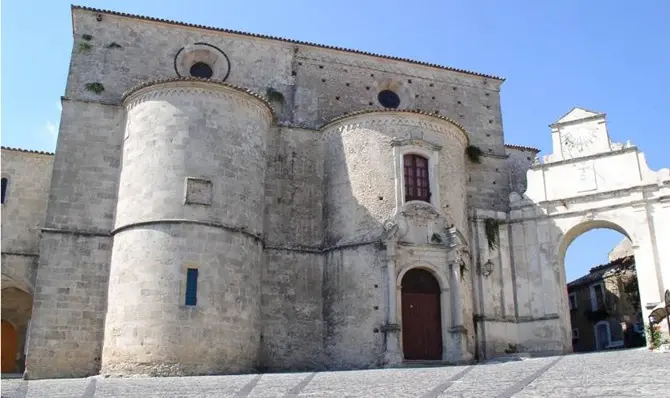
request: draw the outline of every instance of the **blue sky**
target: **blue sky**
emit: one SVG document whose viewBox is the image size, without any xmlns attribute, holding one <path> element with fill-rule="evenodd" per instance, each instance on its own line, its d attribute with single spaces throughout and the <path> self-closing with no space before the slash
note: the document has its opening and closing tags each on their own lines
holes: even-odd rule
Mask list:
<svg viewBox="0 0 670 398">
<path fill-rule="evenodd" d="M 551 153 L 548 125 L 576 105 L 607 113 L 609 132 L 614 141 L 630 140 L 644 151 L 651 169 L 669 167 L 670 130 L 666 121 L 670 102 L 670 1 L 564 0 L 554 1 L 512 0 L 350 1 L 302 1 L 109 0 L 105 1 L 80 1 L 80 5 L 310 41 L 431 62 L 506 77 L 501 93 L 506 142 L 537 147 L 545 154 Z M 59 105 L 64 89 L 72 44 L 70 2 L 57 0 L 2 1 L 2 145 L 54 151 L 60 111 Z M 592 266 L 606 261 L 606 253 L 623 237 L 615 232 L 594 231 L 578 238 L 569 249 L 566 261 L 569 280 L 577 277 Z"/>
</svg>

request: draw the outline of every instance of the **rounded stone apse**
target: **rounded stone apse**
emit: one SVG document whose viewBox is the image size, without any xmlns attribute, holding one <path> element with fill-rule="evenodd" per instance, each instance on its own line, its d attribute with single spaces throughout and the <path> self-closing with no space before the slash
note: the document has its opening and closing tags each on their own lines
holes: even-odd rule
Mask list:
<svg viewBox="0 0 670 398">
<path fill-rule="evenodd" d="M 448 213 L 460 230 L 465 230 L 467 223 L 466 211 L 465 150 L 468 139 L 461 126 L 446 118 L 421 112 L 385 110 L 358 113 L 338 118 L 322 128 L 326 142 L 325 175 L 325 214 L 327 244 L 331 246 L 378 239 L 384 231 L 383 223 L 402 210 L 405 205 L 414 200 L 423 200 L 429 203 L 440 213 Z M 406 171 L 412 161 L 414 166 L 413 171 Z"/>
<path fill-rule="evenodd" d="M 263 222 L 264 185 L 266 142 L 274 120 L 271 108 L 259 97 L 243 89 L 222 83 L 190 79 L 176 79 L 144 84 L 124 96 L 127 116 L 111 264 L 101 373 L 113 375 L 187 375 L 249 371 L 254 368 L 260 344 L 260 288 Z"/>
</svg>

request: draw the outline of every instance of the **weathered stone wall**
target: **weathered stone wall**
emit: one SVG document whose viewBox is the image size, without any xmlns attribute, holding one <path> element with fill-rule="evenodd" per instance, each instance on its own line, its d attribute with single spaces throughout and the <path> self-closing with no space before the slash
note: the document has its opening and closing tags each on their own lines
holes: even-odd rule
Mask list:
<svg viewBox="0 0 670 398">
<path fill-rule="evenodd" d="M 323 217 L 323 183 L 324 169 L 323 164 L 324 144 L 319 133 L 310 130 L 282 127 L 268 140 L 267 155 L 267 170 L 265 182 L 265 235 L 267 247 L 298 247 L 317 248 L 321 246 L 324 232 Z"/>
<path fill-rule="evenodd" d="M 550 220 L 539 218 L 534 209 L 525 209 L 523 214 L 512 212 L 512 220 L 507 213 L 476 210 L 474 214 L 473 228 L 476 232 L 473 237 L 473 245 L 476 249 L 475 312 L 478 319 L 479 354 L 488 357 L 504 354 L 510 344 L 517 344 L 519 350 L 541 354 L 560 353 L 570 350 L 569 321 L 567 314 L 567 296 L 560 287 L 565 284 L 565 273 L 561 264 L 554 260 L 556 242 L 560 240 L 561 232 Z M 491 247 L 488 242 L 486 227 L 487 219 L 495 223 L 493 229 L 496 239 Z M 487 261 L 491 264 L 490 275 L 484 275 Z M 516 217 L 523 217 L 525 221 L 521 222 Z"/>
<path fill-rule="evenodd" d="M 25 377 L 33 378 L 95 375 L 99 369 L 106 301 L 111 241 L 109 234 L 113 225 L 122 139 L 122 127 L 125 114 L 120 107 L 67 99 L 62 102 L 63 109 L 46 215 L 45 228 L 42 234 L 29 346 Z"/>
<path fill-rule="evenodd" d="M 621 242 L 608 253 L 608 260 L 613 261 L 619 258 L 628 256 L 633 255 L 632 243 L 629 238 L 624 238 Z"/>
<path fill-rule="evenodd" d="M 514 146 L 506 146 L 507 157 L 505 160 L 505 165 L 508 175 L 508 182 L 510 191 L 515 192 L 521 195 L 527 190 L 527 179 L 526 175 L 528 171 L 533 163 L 538 151 L 534 149 Z"/>
<path fill-rule="evenodd" d="M 365 245 L 356 247 L 333 250 L 326 254 L 324 264 L 323 311 L 325 324 L 324 337 L 326 360 L 329 368 L 334 369 L 368 368 L 381 365 L 384 346 L 384 334 L 379 331 L 384 322 L 385 299 L 382 294 L 382 265 L 385 261 L 385 252 L 375 245 Z"/>
<path fill-rule="evenodd" d="M 15 360 L 15 371 L 23 371 L 23 367 L 25 359 L 24 352 L 28 326 L 31 318 L 32 302 L 32 298 L 30 294 L 18 288 L 9 286 L 3 283 L 1 294 L 1 301 L 2 321 L 8 321 L 14 328 L 17 335 L 17 354 Z"/>
<path fill-rule="evenodd" d="M 386 251 L 379 246 L 389 222 L 393 222 L 395 216 L 406 208 L 404 195 L 402 158 L 405 153 L 417 153 L 428 158 L 431 187 L 431 205 L 426 204 L 435 213 L 446 217 L 448 226 L 454 226 L 467 235 L 464 150 L 467 138 L 458 126 L 449 121 L 421 114 L 387 111 L 349 116 L 324 128 L 325 147 L 324 206 L 325 244 L 334 249 L 326 256 L 324 284 L 324 308 L 328 362 L 343 367 L 368 367 L 380 362 L 383 348 L 374 333 L 380 330 L 388 306 L 380 288 L 387 277 L 381 273 L 387 259 Z M 408 213 L 402 226 L 401 241 L 417 245 L 428 244 L 433 233 L 443 233 L 432 223 L 416 219 L 415 215 Z M 412 265 L 423 258 L 418 247 L 417 252 L 410 256 L 398 254 L 398 267 Z M 445 253 L 439 253 L 438 258 L 445 257 L 437 269 L 447 266 Z"/>
<path fill-rule="evenodd" d="M 7 149 L 2 148 L 2 165 L 1 176 L 8 179 L 5 201 L 2 205 L 2 252 L 7 253 L 37 254 L 39 243 L 40 228 L 44 225 L 44 221 L 49 194 L 48 195 L 54 158 L 53 154 Z"/>
<path fill-rule="evenodd" d="M 188 50 L 194 43 L 206 43 L 217 56 L 213 78 L 226 78 L 227 82 L 245 87 L 262 94 L 270 87 L 284 94 L 283 104 L 277 106 L 280 123 L 312 129 L 317 129 L 335 117 L 350 112 L 382 108 L 377 99 L 378 92 L 387 88 L 396 91 L 401 98 L 400 109 L 419 109 L 450 117 L 465 127 L 471 143 L 484 151 L 483 163 L 475 166 L 468 179 L 469 201 L 479 207 L 503 210 L 507 207 L 508 179 L 504 165 L 504 149 L 499 89 L 503 81 L 472 74 L 324 48 L 211 30 L 198 29 L 107 14 L 98 23 L 95 12 L 74 9 L 75 42 L 66 96 L 96 101 L 118 103 L 124 90 L 148 80 L 188 74 L 188 65 L 181 65 L 181 53 Z M 100 95 L 86 90 L 86 84 L 100 82 L 106 89 Z M 92 46 L 89 51 L 79 51 L 80 42 Z M 84 34 L 93 36 L 89 41 L 84 39 Z M 122 47 L 109 47 L 112 42 Z"/>
<path fill-rule="evenodd" d="M 262 331 L 260 367 L 270 370 L 312 370 L 328 368 L 329 364 L 325 361 L 324 332 L 324 256 L 320 253 L 298 252 L 279 249 L 266 248 L 261 287 Z"/>
<path fill-rule="evenodd" d="M 417 153 L 429 159 L 429 177 L 431 181 L 431 202 L 437 213 L 445 213 L 454 225 L 461 231 L 467 231 L 464 149 L 467 141 L 464 133 L 450 122 L 426 115 L 391 111 L 367 113 L 348 117 L 329 126 L 323 131 L 326 148 L 325 167 L 324 217 L 327 245 L 337 245 L 377 240 L 383 231 L 383 225 L 397 213 L 405 203 L 404 188 L 401 184 L 403 172 L 402 158 L 405 153 Z"/>
<path fill-rule="evenodd" d="M 260 366 L 272 370 L 320 369 L 325 367 L 323 336 L 324 327 L 323 312 L 323 254 L 320 250 L 323 242 L 323 158 L 324 146 L 319 134 L 311 130 L 284 127 L 278 129 L 268 142 L 265 188 L 265 252 L 262 276 L 262 337 Z"/>
<path fill-rule="evenodd" d="M 89 236 L 73 233 L 44 233 L 40 243 L 40 254 L 37 280 L 29 338 L 25 377 L 29 379 L 64 377 L 78 377 L 97 374 L 100 368 L 100 359 L 103 337 L 103 330 L 109 269 L 110 239 L 105 236 Z"/>
<path fill-rule="evenodd" d="M 670 251 L 653 249 L 670 237 L 665 189 L 669 175 L 647 171 L 642 153 L 625 147 L 583 159 L 531 166 L 533 149 L 504 147 L 499 92 L 501 80 L 481 75 L 285 41 L 113 15 L 74 8 L 74 44 L 42 240 L 27 377 L 92 375 L 99 370 L 108 290 L 110 295 L 103 363 L 108 374 L 183 374 L 249 370 L 256 366 L 274 369 L 377 366 L 383 358 L 385 336 L 380 326 L 392 321 L 382 287 L 393 289 L 388 252 L 378 243 L 404 210 L 401 157 L 408 149 L 428 156 L 433 180 L 431 205 L 405 217 L 403 245 L 430 245 L 431 234 L 452 225 L 470 242 L 465 279 L 454 275 L 449 247 L 428 250 L 440 263 L 435 267 L 453 291 L 453 332 L 468 336 L 465 343 L 453 337 L 453 353 L 471 353 L 473 323 L 477 324 L 479 350 L 485 357 L 497 354 L 516 341 L 523 350 L 546 353 L 569 351 L 569 329 L 560 246 L 575 225 L 594 218 L 592 207 L 636 204 L 635 215 L 613 212 L 636 244 L 635 254 L 646 267 L 640 274 L 644 305 L 655 301 L 670 274 L 665 267 Z M 272 119 L 265 103 L 233 88 L 192 81 L 164 83 L 161 93 L 147 86 L 139 91 L 149 96 L 131 106 L 127 121 L 121 95 L 132 87 L 149 80 L 187 76 L 192 61 L 205 58 L 213 68 L 213 77 L 264 94 L 269 87 L 283 94 L 271 102 L 278 119 Z M 182 306 L 186 269 L 200 269 L 199 301 L 195 309 Z M 399 110 L 382 110 L 377 97 L 384 88 L 394 90 L 400 97 Z M 487 218 L 497 219 L 498 245 L 489 249 L 484 225 Z M 412 266 L 423 251 L 399 251 L 398 267 Z M 463 154 L 470 143 L 483 149 L 482 163 L 473 163 Z M 489 259 L 494 266 L 491 275 L 481 275 L 481 268 Z M 630 188 L 633 180 L 647 187 L 644 195 Z M 411 109 L 433 112 L 452 120 L 406 111 Z M 510 191 L 526 192 L 527 198 L 510 196 Z M 95 94 L 92 83 L 100 83 L 105 90 Z M 3 261 L 7 259 L 3 219 Z M 15 273 L 30 281 L 28 271 Z M 112 234 L 115 240 L 111 273 Z M 35 267 L 23 259 L 22 268 Z"/>
<path fill-rule="evenodd" d="M 108 374 L 126 374 L 173 375 L 249 371 L 255 367 L 259 352 L 263 216 L 266 141 L 273 115 L 266 103 L 245 92 L 222 84 L 188 81 L 172 81 L 152 84 L 133 93 L 126 100 L 127 116 L 111 270 L 102 372 Z M 198 300 L 195 307 L 184 307 L 187 268 L 198 268 Z"/>
<path fill-rule="evenodd" d="M 29 293 L 33 293 L 35 283 L 40 230 L 44 225 L 54 158 L 53 154 L 15 150 L 2 148 L 2 165 L 1 176 L 8 179 L 5 201 L 2 205 L 2 230 L 1 234 L 3 286 L 14 285 Z"/>
<path fill-rule="evenodd" d="M 260 342 L 260 265 L 262 261 L 262 248 L 259 242 L 245 235 L 212 227 L 183 223 L 177 224 L 154 223 L 122 231 L 115 236 L 110 277 L 109 302 L 105 326 L 103 357 L 101 374 L 110 375 L 133 375 L 166 376 L 245 372 L 251 371 L 256 367 Z M 188 267 L 199 269 L 196 306 L 185 306 L 186 275 Z"/>
</svg>

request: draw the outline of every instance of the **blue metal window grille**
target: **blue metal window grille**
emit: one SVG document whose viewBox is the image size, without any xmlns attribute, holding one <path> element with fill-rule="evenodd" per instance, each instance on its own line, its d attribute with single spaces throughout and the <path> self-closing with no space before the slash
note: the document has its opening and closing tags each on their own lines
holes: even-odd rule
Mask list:
<svg viewBox="0 0 670 398">
<path fill-rule="evenodd" d="M 195 306 L 197 301 L 197 289 L 198 269 L 193 269 L 189 268 L 187 271 L 187 278 L 185 300 L 185 306 Z"/>
</svg>

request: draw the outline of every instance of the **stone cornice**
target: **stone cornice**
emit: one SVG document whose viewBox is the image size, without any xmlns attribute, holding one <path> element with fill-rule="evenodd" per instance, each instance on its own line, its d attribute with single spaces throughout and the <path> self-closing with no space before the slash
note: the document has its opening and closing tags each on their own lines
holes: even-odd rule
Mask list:
<svg viewBox="0 0 670 398">
<path fill-rule="evenodd" d="M 539 321 L 556 320 L 560 319 L 560 316 L 557 314 L 549 314 L 542 316 L 535 317 L 531 316 L 520 316 L 516 317 L 514 316 L 489 316 L 476 314 L 475 317 L 478 321 L 489 322 L 521 323 L 535 322 Z"/>
<path fill-rule="evenodd" d="M 333 46 L 325 45 L 273 36 L 258 34 L 194 24 L 132 14 L 83 6 L 71 5 L 73 16 L 73 31 L 75 28 L 74 10 L 82 10 L 95 13 L 106 14 L 140 20 L 194 28 L 256 38 L 283 42 L 349 53 L 397 61 L 456 72 L 468 75 L 492 79 L 502 82 L 506 79 L 500 77 L 451 67 L 405 58 L 391 56 Z"/>
<path fill-rule="evenodd" d="M 533 220 L 540 220 L 562 218 L 567 218 L 571 217 L 593 215 L 593 218 L 597 218 L 598 214 L 612 210 L 622 208 L 628 208 L 638 206 L 644 206 L 651 203 L 661 203 L 665 197 L 659 197 L 657 198 L 647 198 L 636 200 L 623 202 L 610 205 L 571 211 L 544 213 L 526 216 L 516 217 L 511 217 L 506 223 L 518 223 Z M 543 202 L 542 206 L 538 206 L 537 204 L 531 204 L 520 207 L 512 208 L 512 211 L 519 211 L 530 207 L 539 208 L 547 208 L 547 202 Z"/>
<path fill-rule="evenodd" d="M 263 97 L 243 87 L 234 85 L 219 81 L 187 77 L 178 77 L 176 78 L 170 78 L 153 80 L 145 82 L 133 87 L 124 93 L 122 97 L 122 102 L 127 109 L 131 109 L 137 104 L 160 95 L 177 95 L 194 93 L 214 95 L 231 99 L 233 98 L 231 94 L 242 94 L 243 96 L 236 95 L 237 98 L 247 98 L 249 104 L 254 103 L 266 109 L 272 120 L 273 124 L 276 120 L 276 115 L 273 109 L 267 100 Z"/>
<path fill-rule="evenodd" d="M 566 159 L 544 163 L 533 164 L 530 166 L 530 170 L 539 170 L 549 168 L 553 166 L 577 163 L 582 162 L 580 161 L 595 159 L 608 156 L 622 154 L 628 152 L 639 152 L 638 148 L 635 146 L 631 146 L 620 149 L 597 153 L 580 157 Z"/>
<path fill-rule="evenodd" d="M 511 203 L 511 210 L 521 210 L 529 207 L 542 208 L 546 208 L 552 206 L 564 206 L 567 204 L 573 205 L 579 203 L 585 203 L 618 197 L 624 197 L 634 193 L 656 192 L 662 189 L 657 182 L 642 184 L 632 187 L 593 193 L 557 199 L 546 200 L 535 202 L 528 198 L 521 199 L 517 202 Z M 656 201 L 663 202 L 666 200 L 666 196 L 644 198 L 643 202 L 647 201 L 651 202 Z M 636 203 L 640 200 L 629 202 L 625 203 Z"/>
<path fill-rule="evenodd" d="M 584 122 L 596 120 L 600 119 L 604 119 L 606 115 L 601 113 L 598 114 L 586 117 L 579 119 L 571 120 L 563 122 L 557 122 L 549 125 L 552 129 L 555 128 L 572 125 L 579 124 L 583 123 Z"/>
<path fill-rule="evenodd" d="M 333 119 L 322 126 L 319 130 L 333 132 L 333 131 L 342 132 L 352 128 L 372 126 L 393 125 L 423 128 L 444 133 L 449 134 L 460 140 L 463 145 L 467 146 L 469 142 L 469 137 L 467 132 L 464 127 L 454 120 L 444 116 L 419 110 L 405 110 L 383 109 L 381 110 L 367 110 L 349 113 L 340 116 Z M 460 137 L 454 133 L 454 129 L 446 126 L 456 127 L 454 128 L 460 132 Z"/>
<path fill-rule="evenodd" d="M 42 233 L 50 233 L 72 235 L 86 236 L 97 237 L 111 237 L 110 233 L 108 232 L 96 230 L 82 230 L 78 229 L 60 228 L 44 227 L 40 229 Z"/>
<path fill-rule="evenodd" d="M 420 139 L 402 139 L 393 138 L 390 144 L 392 147 L 397 146 L 418 146 L 422 147 L 427 148 L 434 151 L 440 151 L 442 148 L 442 146 Z"/>
</svg>

